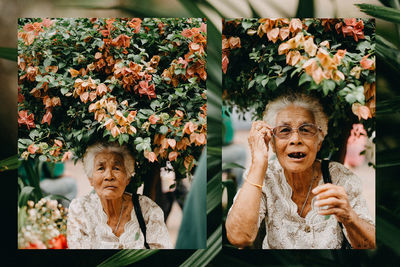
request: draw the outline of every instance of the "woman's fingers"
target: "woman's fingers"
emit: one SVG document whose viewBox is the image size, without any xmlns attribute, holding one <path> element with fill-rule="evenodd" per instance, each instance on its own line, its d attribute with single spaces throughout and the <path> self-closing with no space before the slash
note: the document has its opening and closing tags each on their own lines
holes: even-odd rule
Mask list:
<svg viewBox="0 0 400 267">
<path fill-rule="evenodd" d="M 347 203 L 341 199 L 339 199 L 335 197 L 329 197 L 329 198 L 316 201 L 314 204 L 314 205 L 319 207 L 323 206 L 338 207 L 345 207 L 343 206 Z"/>
<path fill-rule="evenodd" d="M 336 215 L 337 217 L 341 217 L 344 212 L 343 209 L 337 208 L 328 208 L 330 209 L 319 210 L 318 213 L 320 215 Z"/>
<path fill-rule="evenodd" d="M 328 183 L 326 184 L 320 185 L 313 189 L 312 192 L 313 194 L 317 195 L 317 200 L 332 197 L 343 198 L 347 198 L 347 195 L 343 187 Z"/>
</svg>

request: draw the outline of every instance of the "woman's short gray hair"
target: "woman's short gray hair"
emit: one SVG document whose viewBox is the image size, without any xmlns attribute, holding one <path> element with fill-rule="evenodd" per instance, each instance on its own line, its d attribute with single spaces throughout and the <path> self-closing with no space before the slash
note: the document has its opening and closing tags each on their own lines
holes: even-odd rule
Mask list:
<svg viewBox="0 0 400 267">
<path fill-rule="evenodd" d="M 124 165 L 126 172 L 128 178 L 134 175 L 134 166 L 135 160 L 126 146 L 121 146 L 117 143 L 97 143 L 88 147 L 86 151 L 82 160 L 83 162 L 85 172 L 88 177 L 92 177 L 93 173 L 94 164 L 94 160 L 97 154 L 104 152 L 114 152 L 120 154 L 124 160 Z"/>
<path fill-rule="evenodd" d="M 321 128 L 323 134 L 319 134 L 320 142 L 324 139 L 327 134 L 328 130 L 328 116 L 324 113 L 323 108 L 318 99 L 314 97 L 301 93 L 293 93 L 291 94 L 283 95 L 275 99 L 267 104 L 265 110 L 263 114 L 263 120 L 275 128 L 277 114 L 282 110 L 290 106 L 295 106 L 304 108 L 310 111 L 313 115 L 315 120 L 315 124 Z"/>
</svg>

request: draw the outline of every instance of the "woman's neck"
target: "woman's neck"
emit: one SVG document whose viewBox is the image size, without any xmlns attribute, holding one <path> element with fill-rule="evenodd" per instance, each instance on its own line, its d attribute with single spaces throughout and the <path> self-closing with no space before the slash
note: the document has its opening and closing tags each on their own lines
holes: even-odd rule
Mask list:
<svg viewBox="0 0 400 267">
<path fill-rule="evenodd" d="M 313 177 L 317 175 L 316 170 L 316 168 L 314 169 L 315 162 L 311 167 L 304 171 L 305 172 L 295 173 L 289 172 L 285 170 L 284 171 L 285 176 L 288 183 L 290 185 L 294 192 L 302 194 L 303 192 L 307 192 L 309 190 L 310 184 L 313 178 Z"/>
<path fill-rule="evenodd" d="M 100 198 L 101 203 L 104 211 L 110 220 L 111 217 L 112 218 L 118 218 L 120 215 L 122 207 L 124 195 L 123 194 L 120 198 L 114 199 L 104 199 Z"/>
</svg>

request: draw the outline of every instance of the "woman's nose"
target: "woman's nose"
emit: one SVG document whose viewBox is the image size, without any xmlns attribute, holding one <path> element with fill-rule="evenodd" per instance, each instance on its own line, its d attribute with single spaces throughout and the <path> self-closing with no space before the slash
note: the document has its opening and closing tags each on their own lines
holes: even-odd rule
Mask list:
<svg viewBox="0 0 400 267">
<path fill-rule="evenodd" d="M 300 135 L 298 131 L 299 130 L 293 130 L 292 134 L 289 139 L 290 144 L 301 144 L 302 142 L 301 136 Z"/>
<path fill-rule="evenodd" d="M 114 178 L 112 171 L 110 169 L 106 169 L 105 173 L 104 174 L 104 179 L 107 180 L 113 180 Z"/>
</svg>

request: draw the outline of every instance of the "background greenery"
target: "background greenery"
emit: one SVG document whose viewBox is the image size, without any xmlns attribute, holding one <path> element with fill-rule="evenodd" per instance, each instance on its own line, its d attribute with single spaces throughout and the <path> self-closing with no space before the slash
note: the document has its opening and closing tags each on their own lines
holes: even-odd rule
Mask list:
<svg viewBox="0 0 400 267">
<path fill-rule="evenodd" d="M 162 251 L 125 251 L 121 252 L 109 251 L 69 251 L 63 254 L 47 253 L 32 253 L 18 252 L 18 261 L 40 266 L 63 262 L 64 264 L 90 266 L 97 265 L 113 255 L 114 266 L 122 266 L 135 262 L 142 266 L 152 266 L 161 262 L 166 266 L 176 266 L 186 261 L 200 260 L 202 265 L 219 266 L 287 265 L 306 266 L 376 266 L 394 266 L 399 263 L 400 249 L 400 220 L 399 193 L 400 183 L 398 177 L 400 161 L 400 144 L 398 132 L 395 127 L 400 125 L 400 99 L 398 92 L 400 61 L 398 23 L 400 18 L 398 1 L 386 0 L 379 4 L 391 9 L 379 9 L 363 5 L 363 10 L 382 20 L 377 20 L 377 146 L 377 175 L 376 179 L 377 201 L 377 233 L 377 249 L 369 251 L 277 251 L 221 250 L 221 216 L 220 201 L 222 192 L 220 183 L 221 167 L 220 149 L 221 143 L 221 74 L 221 39 L 219 22 L 221 17 L 244 16 L 253 17 L 264 16 L 269 9 L 256 9 L 254 2 L 245 4 L 250 13 L 243 13 L 227 2 L 214 7 L 205 1 L 189 1 L 181 0 L 179 8 L 167 13 L 150 1 L 127 1 L 127 5 L 118 7 L 126 15 L 137 16 L 189 16 L 200 17 L 204 16 L 199 7 L 205 10 L 217 27 L 212 27 L 212 23 L 208 22 L 208 61 L 207 65 L 208 75 L 208 127 L 207 172 L 208 176 L 207 197 L 207 223 L 208 249 L 196 251 L 190 250 Z M 259 1 L 268 5 L 284 17 L 313 17 L 315 8 L 313 0 L 301 0 L 295 8 L 279 6 L 275 2 Z M 16 48 L 6 51 L 0 50 L 2 57 L 16 59 Z M 11 181 L 15 181 L 16 173 L 8 172 Z M 16 148 L 15 135 L 5 140 L 14 142 Z M 384 20 L 396 23 L 396 27 L 386 23 Z M 11 204 L 11 213 L 16 208 Z M 8 119 L 2 118 L 2 123 Z"/>
</svg>

